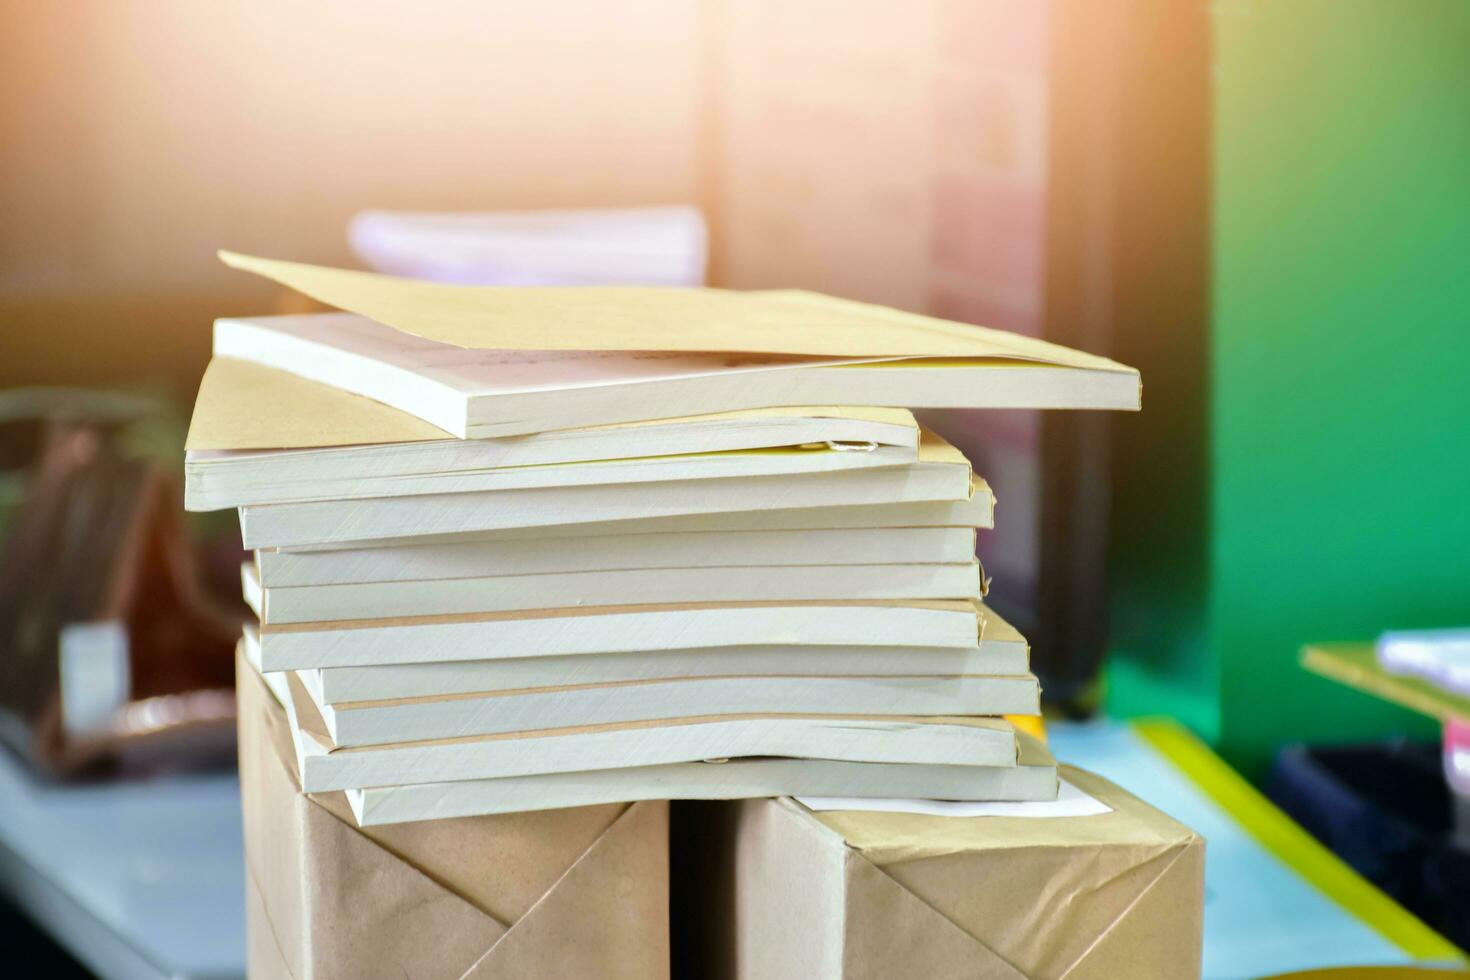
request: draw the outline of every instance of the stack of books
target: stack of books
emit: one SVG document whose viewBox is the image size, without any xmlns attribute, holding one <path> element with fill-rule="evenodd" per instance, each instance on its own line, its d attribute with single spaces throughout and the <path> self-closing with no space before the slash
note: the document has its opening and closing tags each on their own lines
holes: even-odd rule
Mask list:
<svg viewBox="0 0 1470 980">
<path fill-rule="evenodd" d="M 649 799 L 799 796 L 1041 800 L 1057 794 L 1056 766 L 1044 749 L 1002 717 L 1040 711 L 1024 638 L 984 605 L 985 579 L 974 557 L 975 530 L 992 526 L 994 499 L 961 454 L 896 406 L 1136 408 L 1139 379 L 1130 368 L 1037 341 L 803 293 L 738 294 L 711 290 L 452 287 L 228 255 L 228 260 L 350 312 L 220 321 L 190 432 L 185 495 L 190 509 L 238 507 L 244 544 L 256 554 L 241 570 L 246 598 L 259 617 L 242 646 L 288 712 L 304 792 L 344 791 L 360 825 Z"/>
</svg>

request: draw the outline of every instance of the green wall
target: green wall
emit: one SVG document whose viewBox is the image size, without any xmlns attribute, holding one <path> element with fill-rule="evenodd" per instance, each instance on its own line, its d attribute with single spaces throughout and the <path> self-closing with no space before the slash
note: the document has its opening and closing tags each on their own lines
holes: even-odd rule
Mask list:
<svg viewBox="0 0 1470 980">
<path fill-rule="evenodd" d="M 1255 776 L 1285 739 L 1338 740 L 1402 731 L 1430 735 L 1433 726 L 1302 672 L 1295 662 L 1300 645 L 1314 640 L 1369 638 L 1386 628 L 1470 624 L 1470 3 L 1463 0 L 1235 0 L 1214 5 L 1209 326 L 1205 369 L 1203 547 L 1182 557 L 1174 570 L 1203 593 L 1169 601 L 1164 617 L 1198 623 L 1145 658 L 1129 652 L 1126 632 L 1113 671 L 1114 705 L 1124 712 L 1164 710 L 1179 696 L 1233 762 Z M 1201 690 L 1218 697 L 1217 711 L 1189 706 Z M 1126 566 L 1114 593 L 1126 595 L 1135 570 Z M 1145 398 L 1145 412 L 1169 409 Z"/>
</svg>

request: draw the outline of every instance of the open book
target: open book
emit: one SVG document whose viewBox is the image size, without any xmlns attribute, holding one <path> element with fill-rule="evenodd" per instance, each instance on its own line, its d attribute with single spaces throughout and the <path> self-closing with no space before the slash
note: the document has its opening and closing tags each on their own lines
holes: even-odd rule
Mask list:
<svg viewBox="0 0 1470 980">
<path fill-rule="evenodd" d="M 483 437 L 767 407 L 834 404 L 920 407 L 1137 409 L 1141 398 L 1138 373 L 1125 365 L 1024 336 L 800 291 L 738 292 L 710 289 L 643 287 L 477 287 L 448 285 L 222 253 L 226 264 L 259 274 L 347 312 L 343 313 L 219 320 L 215 330 L 215 354 L 275 367 L 392 405 L 458 437 Z"/>
</svg>

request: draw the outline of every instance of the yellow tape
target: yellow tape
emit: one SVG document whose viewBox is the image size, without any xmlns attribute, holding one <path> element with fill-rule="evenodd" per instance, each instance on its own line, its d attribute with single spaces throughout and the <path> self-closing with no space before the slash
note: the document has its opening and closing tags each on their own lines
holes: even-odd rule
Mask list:
<svg viewBox="0 0 1470 980">
<path fill-rule="evenodd" d="M 1030 735 L 1043 743 L 1047 742 L 1047 734 L 1044 720 L 1041 716 L 1023 715 L 1005 715 L 1005 720 L 1009 721 L 1016 729 Z"/>
</svg>

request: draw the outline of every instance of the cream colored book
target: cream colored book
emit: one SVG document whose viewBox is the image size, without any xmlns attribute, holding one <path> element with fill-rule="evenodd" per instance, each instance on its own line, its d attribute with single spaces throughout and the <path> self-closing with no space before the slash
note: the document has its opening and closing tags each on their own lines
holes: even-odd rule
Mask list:
<svg viewBox="0 0 1470 980">
<path fill-rule="evenodd" d="M 933 647 L 967 649 L 975 647 L 984 621 L 984 607 L 972 601 L 872 601 L 772 602 L 564 608 L 551 610 L 268 625 L 258 628 L 262 669 L 269 671 L 390 664 L 423 663 L 701 648 L 717 648 L 795 644 L 838 647 Z"/>
<path fill-rule="evenodd" d="M 458 440 L 390 407 L 283 372 L 234 359 L 216 358 L 207 369 L 196 400 L 185 464 L 185 504 L 195 511 L 264 503 L 613 483 L 630 483 L 829 471 L 911 463 L 917 460 L 918 430 L 911 414 L 901 409 L 820 407 L 775 409 L 542 433 L 499 439 Z M 377 444 L 353 444 L 380 432 Z"/>
<path fill-rule="evenodd" d="M 986 718 L 906 718 L 818 715 L 754 714 L 584 726 L 365 747 L 335 747 L 298 680 L 289 675 L 264 674 L 268 686 L 287 708 L 304 793 L 362 788 L 626 768 L 721 759 L 772 757 L 824 759 L 851 762 L 979 767 L 1012 767 L 1018 764 L 1018 734 L 1008 721 Z"/>
<path fill-rule="evenodd" d="M 406 535 L 384 538 L 364 538 L 323 543 L 294 543 L 289 550 L 296 553 L 468 542 L 496 542 L 531 539 L 615 535 L 715 533 L 790 530 L 827 530 L 924 527 L 983 528 L 993 527 L 995 500 L 987 483 L 974 477 L 969 499 L 907 502 L 894 504 L 781 508 L 759 511 L 739 511 L 499 528 L 448 534 Z"/>
<path fill-rule="evenodd" d="M 356 788 L 579 771 L 592 767 L 605 770 L 729 758 L 763 757 L 820 758 L 851 762 L 979 767 L 1015 765 L 1015 731 L 999 719 L 900 719 L 839 716 L 794 716 L 752 715 L 596 726 L 384 746 L 333 749 L 320 734 L 295 728 L 299 740 L 298 757 L 304 792 L 326 792 Z"/>
<path fill-rule="evenodd" d="M 712 289 L 460 287 L 221 253 L 227 264 L 265 276 L 350 313 L 224 320 L 216 324 L 215 353 L 276 367 L 390 404 L 461 437 L 481 437 L 780 405 L 823 404 L 1030 408 L 1138 408 L 1138 372 L 1118 363 L 1024 336 L 798 291 L 743 293 Z"/>
<path fill-rule="evenodd" d="M 264 624 L 277 624 L 553 609 L 583 605 L 598 606 L 798 600 L 891 599 L 980 599 L 985 586 L 977 561 L 952 564 L 707 567 L 608 570 L 263 588 L 254 562 L 241 567 L 244 598 Z"/>
<path fill-rule="evenodd" d="M 558 464 L 411 475 L 312 478 L 287 485 L 260 483 L 251 478 L 227 485 L 200 476 L 197 466 L 187 499 L 191 510 L 214 510 L 247 505 L 493 491 L 711 480 L 744 477 L 774 478 L 802 474 L 839 473 L 872 468 L 904 466 L 916 461 L 913 449 L 866 444 L 859 446 L 806 446 Z"/>
<path fill-rule="evenodd" d="M 580 726 L 762 713 L 884 716 L 1039 715 L 1039 689 L 1035 677 L 850 676 L 846 677 L 792 676 L 681 677 L 333 704 L 325 703 L 311 673 L 294 673 L 311 700 L 334 747 L 376 745 Z"/>
<path fill-rule="evenodd" d="M 301 673 L 314 675 L 308 686 L 321 691 L 329 703 L 521 689 L 525 688 L 651 680 L 676 677 L 803 676 L 897 676 L 1019 675 L 1027 672 L 1029 665 L 1025 641 L 1004 644 L 995 642 L 964 649 L 901 647 L 841 647 L 795 646 L 715 648 L 476 661 L 318 669 Z"/>
<path fill-rule="evenodd" d="M 779 676 L 993 675 L 1010 676 L 1026 674 L 1029 668 L 1028 645 L 1022 635 L 987 607 L 978 608 L 979 636 L 975 645 L 959 648 L 899 646 L 890 647 L 797 645 L 720 647 L 439 662 L 306 669 L 299 672 L 309 690 L 321 691 L 321 700 L 330 704 L 361 701 L 686 677 Z M 245 627 L 244 643 L 251 662 L 260 663 L 258 630 L 254 625 Z"/>
<path fill-rule="evenodd" d="M 820 442 L 871 442 L 895 446 L 917 446 L 917 427 L 910 412 L 900 408 L 817 406 L 777 407 L 539 432 L 504 439 L 464 440 L 389 405 L 281 370 L 234 358 L 216 357 L 207 365 L 194 406 L 185 449 L 200 452 L 250 452 L 305 451 L 269 459 L 290 473 L 306 460 L 331 476 L 369 466 L 377 472 L 420 472 L 428 465 L 436 469 L 459 469 L 471 464 L 510 466 L 678 453 L 723 451 Z"/>
<path fill-rule="evenodd" d="M 411 337 L 380 323 L 350 314 L 327 313 L 216 320 L 213 354 L 284 370 L 396 407 L 460 438 L 488 438 L 600 424 L 806 404 L 878 405 L 917 408 L 1041 408 L 1138 409 L 1138 374 L 1120 366 L 1072 367 L 1020 358 L 922 359 L 836 358 L 750 354 L 738 356 L 697 352 L 515 351 L 468 350 Z"/>
<path fill-rule="evenodd" d="M 967 527 L 899 527 L 838 529 L 669 532 L 506 539 L 450 539 L 436 543 L 308 551 L 269 549 L 255 553 L 256 577 L 264 588 L 360 583 L 378 583 L 624 569 L 662 569 L 716 567 L 914 564 L 964 564 L 974 559 L 975 529 Z"/>
<path fill-rule="evenodd" d="M 924 432 L 916 463 L 843 471 L 629 484 L 559 486 L 243 506 L 238 511 L 245 548 L 287 547 L 393 537 L 464 533 L 488 530 L 681 515 L 805 507 L 890 504 L 925 501 L 959 501 L 971 498 L 973 485 L 969 464 L 960 452 L 933 433 Z"/>
<path fill-rule="evenodd" d="M 267 672 L 260 675 L 288 714 L 303 792 L 326 792 L 358 788 L 630 767 L 746 757 L 822 758 L 838 761 L 978 767 L 1011 767 L 1019 764 L 1019 734 L 1003 719 L 971 717 L 925 718 L 774 714 L 768 713 L 598 725 L 435 740 L 384 746 L 338 747 L 333 744 L 320 715 L 298 677 L 288 672 Z M 258 673 L 261 666 L 244 651 L 247 664 Z"/>
<path fill-rule="evenodd" d="M 1058 788 L 1057 766 L 1042 744 L 1021 734 L 1019 764 L 1008 767 L 956 766 L 835 761 L 822 759 L 752 758 L 425 784 L 349 789 L 346 794 L 355 819 L 361 826 L 652 799 L 691 799 L 714 800 L 805 795 L 851 798 L 892 798 L 995 802 L 1036 802 L 1056 799 Z"/>
</svg>

